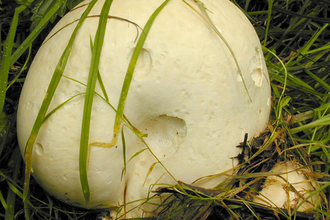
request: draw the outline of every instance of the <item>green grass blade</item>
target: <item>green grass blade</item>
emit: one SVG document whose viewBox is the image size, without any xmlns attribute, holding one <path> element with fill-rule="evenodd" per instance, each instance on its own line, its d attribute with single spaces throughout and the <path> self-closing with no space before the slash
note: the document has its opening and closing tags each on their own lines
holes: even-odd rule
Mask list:
<svg viewBox="0 0 330 220">
<path fill-rule="evenodd" d="M 103 82 L 102 77 L 99 71 L 98 70 L 97 79 L 98 81 L 101 89 L 104 96 L 104 99 L 108 102 L 109 102 L 109 98 L 105 87 Z M 91 52 L 93 52 L 93 43 L 91 37 L 90 40 Z"/>
<path fill-rule="evenodd" d="M 325 183 L 323 186 L 321 186 L 312 193 L 310 193 L 310 195 L 303 199 L 304 200 L 300 202 L 297 206 L 297 208 L 296 206 L 294 211 L 293 209 L 293 213 L 298 211 L 299 208 L 313 196 L 316 195 L 323 190 L 330 186 L 330 182 Z"/>
<path fill-rule="evenodd" d="M 104 96 L 104 99 L 108 102 L 109 102 L 109 98 L 107 92 L 105 88 L 105 86 L 102 79 L 101 74 L 98 72 L 97 78 L 101 89 Z"/>
<path fill-rule="evenodd" d="M 298 53 L 287 62 L 286 65 L 289 66 L 295 65 L 300 62 L 303 58 L 302 54 L 303 55 L 306 54 L 309 50 L 314 44 L 315 42 L 321 34 L 329 24 L 325 24 L 320 30 L 315 33 L 311 39 L 307 42 L 305 44 Z"/>
<path fill-rule="evenodd" d="M 5 113 L 1 112 L 0 115 L 0 155 L 1 155 L 7 141 L 7 139 L 11 125 L 12 118 L 7 116 L 6 115 Z"/>
<path fill-rule="evenodd" d="M 319 31 L 315 32 L 311 39 L 307 42 L 305 44 L 301 50 L 300 49 L 301 54 L 306 54 L 314 44 L 321 34 L 324 33 L 325 29 L 328 27 L 329 23 L 328 23 L 324 25 Z"/>
<path fill-rule="evenodd" d="M 290 129 L 290 131 L 292 134 L 309 129 L 310 129 L 321 126 L 329 126 L 330 124 L 330 115 L 328 115 L 324 117 L 313 121 L 307 124 L 299 126 L 299 127 L 294 128 Z"/>
<path fill-rule="evenodd" d="M 139 136 L 139 138 L 144 144 L 147 148 L 145 149 L 149 149 L 148 150 L 157 161 L 157 163 L 159 163 L 164 169 L 167 173 L 168 174 L 169 174 L 174 181 L 178 182 L 177 180 L 169 171 L 159 159 L 153 152 L 150 148 L 148 144 L 145 141 L 143 136 Z M 132 156 L 131 160 L 133 158 Z M 135 154 L 134 156 L 136 156 Z M 133 131 L 134 133 L 134 130 Z M 142 153 L 142 150 L 141 151 Z"/>
<path fill-rule="evenodd" d="M 12 65 L 10 61 L 11 61 L 11 56 L 10 58 L 13 49 L 15 37 L 16 32 L 20 13 L 25 10 L 28 6 L 22 5 L 15 9 L 15 13 L 12 21 L 9 33 L 7 37 L 6 41 L 3 46 L 4 48 L 3 55 L 1 63 L 0 72 L 0 112 L 2 112 L 4 106 L 6 94 L 7 84 L 8 80 L 8 76 L 10 68 Z"/>
<path fill-rule="evenodd" d="M 307 69 L 305 69 L 305 72 L 310 76 L 321 85 L 329 92 L 330 92 L 330 85 L 316 75 L 312 73 L 312 72 Z"/>
<path fill-rule="evenodd" d="M 121 132 L 122 141 L 123 151 L 123 159 L 124 167 L 122 171 L 121 179 L 121 181 L 123 177 L 126 173 L 127 162 L 126 155 L 126 144 L 124 132 L 124 127 L 122 127 Z"/>
<path fill-rule="evenodd" d="M 8 209 L 6 209 L 5 218 L 5 220 L 12 220 L 14 219 L 15 211 L 16 195 L 13 191 L 9 191 L 7 197 L 7 201 Z M 12 162 L 14 165 L 14 170 L 12 178 L 14 182 L 18 182 L 19 181 L 19 177 L 21 165 L 21 160 L 22 162 L 21 156 L 20 149 L 17 147 L 14 152 L 12 158 Z"/>
<path fill-rule="evenodd" d="M 144 186 L 148 178 L 148 177 L 152 171 L 156 164 L 158 164 L 158 162 L 155 162 L 150 166 L 144 181 L 142 185 L 143 186 Z"/>
<path fill-rule="evenodd" d="M 319 107 L 312 110 L 310 110 L 306 112 L 301 113 L 293 116 L 292 121 L 292 123 L 295 123 L 303 121 L 310 119 L 311 119 L 317 115 L 323 114 L 323 115 L 327 113 L 330 108 L 330 103 L 325 103 L 327 104 L 324 104 Z"/>
<path fill-rule="evenodd" d="M 77 97 L 86 94 L 84 93 L 80 93 L 78 94 L 77 94 L 69 98 L 62 103 L 56 107 L 46 115 L 45 116 L 44 121 L 45 121 L 53 114 L 59 109 L 73 99 Z"/>
<path fill-rule="evenodd" d="M 7 87 L 7 89 L 13 84 L 14 84 L 21 75 L 22 73 L 27 67 L 31 54 L 32 45 L 30 45 L 28 55 L 28 57 L 27 57 L 25 62 L 19 73 L 15 76 L 13 80 L 11 80 L 11 81 Z"/>
<path fill-rule="evenodd" d="M 271 18 L 272 14 L 273 0 L 268 0 L 268 13 L 267 11 L 268 16 L 266 28 L 265 33 L 264 41 L 263 46 L 266 46 L 267 44 L 269 29 L 271 20 L 272 20 Z"/>
<path fill-rule="evenodd" d="M 314 16 L 306 15 L 295 12 L 288 10 L 283 9 L 277 6 L 273 6 L 273 10 L 277 12 L 283 13 L 285 15 L 290 15 L 294 17 L 298 18 L 302 20 L 304 19 L 308 19 L 319 22 L 324 23 L 329 23 L 329 18 L 323 18 L 320 16 L 316 17 Z"/>
<path fill-rule="evenodd" d="M 118 138 L 118 134 L 120 129 L 123 118 L 125 103 L 128 93 L 129 88 L 132 80 L 133 74 L 139 55 L 146 40 L 148 34 L 155 19 L 159 13 L 165 6 L 169 1 L 170 0 L 166 0 L 160 5 L 150 17 L 145 25 L 134 50 L 127 70 L 124 82 L 122 88 L 120 97 L 117 109 L 116 115 L 113 132 L 113 138 L 110 144 L 110 146 L 114 146 L 116 143 Z"/>
<path fill-rule="evenodd" d="M 330 43 L 328 43 L 324 45 L 319 48 L 311 50 L 310 50 L 304 54 L 306 54 L 306 55 L 322 51 L 326 50 L 326 51 L 330 49 Z"/>
<path fill-rule="evenodd" d="M 95 40 L 92 52 L 91 64 L 89 72 L 85 98 L 82 125 L 80 145 L 79 160 L 79 169 L 80 179 L 82 190 L 86 203 L 88 203 L 90 197 L 90 193 L 87 174 L 88 159 L 89 147 L 89 136 L 91 115 L 94 95 L 95 95 L 95 88 L 98 75 L 99 71 L 98 70 L 100 60 L 101 52 L 104 40 L 105 33 L 109 11 L 113 0 L 106 0 L 102 8 L 97 31 L 95 36 Z"/>
<path fill-rule="evenodd" d="M 4 209 L 7 210 L 8 208 L 8 206 L 3 195 L 1 191 L 0 192 L 0 201 Z"/>
<path fill-rule="evenodd" d="M 57 87 L 62 76 L 72 48 L 76 35 L 83 22 L 94 5 L 97 0 L 93 0 L 82 15 L 80 20 L 74 30 L 72 34 L 68 44 L 61 57 L 57 65 L 51 80 L 44 99 L 36 119 L 27 142 L 25 150 L 25 160 L 26 164 L 25 171 L 24 194 L 23 199 L 25 200 L 28 195 L 30 178 L 32 165 L 32 152 L 34 143 L 37 137 L 37 135 L 44 120 L 47 111 L 53 96 Z"/>
<path fill-rule="evenodd" d="M 17 60 L 26 50 L 38 36 L 50 20 L 54 15 L 61 7 L 64 4 L 62 3 L 66 0 L 57 0 L 55 5 L 53 6 L 36 27 L 31 33 L 17 49 L 13 54 L 11 57 L 10 65 L 13 65 Z"/>
<path fill-rule="evenodd" d="M 285 65 L 282 61 L 275 53 L 264 46 L 262 46 L 263 50 L 264 50 L 273 55 L 280 63 L 284 71 L 284 76 L 283 89 L 279 97 L 278 98 L 278 102 L 281 103 L 282 99 L 283 99 L 287 84 L 288 73 Z M 276 113 L 277 120 L 278 118 L 279 120 L 282 116 L 282 110 L 283 106 L 279 105 L 278 105 L 275 113 Z"/>
</svg>

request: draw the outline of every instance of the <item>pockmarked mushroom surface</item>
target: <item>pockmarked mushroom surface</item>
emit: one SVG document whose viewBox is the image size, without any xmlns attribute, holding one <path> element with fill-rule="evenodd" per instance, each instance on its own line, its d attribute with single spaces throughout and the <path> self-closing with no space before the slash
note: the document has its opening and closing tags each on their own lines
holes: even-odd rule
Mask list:
<svg viewBox="0 0 330 220">
<path fill-rule="evenodd" d="M 52 195 L 66 203 L 85 208 L 98 208 L 115 207 L 147 197 L 153 183 L 162 183 L 175 184 L 176 180 L 190 183 L 204 176 L 217 174 L 232 168 L 236 162 L 231 158 L 238 155 L 240 149 L 235 147 L 244 139 L 245 132 L 252 138 L 264 130 L 268 122 L 271 104 L 270 85 L 268 74 L 259 40 L 252 25 L 240 10 L 228 0 L 203 0 L 204 11 L 199 1 L 170 0 L 157 16 L 146 39 L 136 65 L 125 105 L 124 114 L 132 125 L 147 135 L 144 144 L 128 126 L 123 126 L 116 144 L 110 148 L 90 145 L 88 161 L 88 182 L 90 190 L 90 201 L 86 204 L 82 191 L 79 174 L 79 155 L 84 99 L 91 60 L 91 50 L 104 0 L 98 0 L 79 30 L 62 77 L 50 104 L 48 113 L 60 106 L 42 125 L 35 142 L 32 157 L 32 174 L 42 187 Z M 90 143 L 109 143 L 112 139 L 116 112 L 110 105 L 117 107 L 126 72 L 136 44 L 136 40 L 150 16 L 164 2 L 160 0 L 114 0 L 111 6 L 101 53 L 99 70 L 109 102 L 105 101 L 105 97 L 98 80 L 93 104 L 89 137 Z M 84 1 L 59 21 L 41 46 L 31 66 L 22 91 L 18 113 L 18 134 L 20 147 L 23 154 L 34 123 L 57 64 L 81 15 L 90 1 Z M 212 178 L 212 180 L 201 183 L 204 187 L 214 187 L 222 178 Z M 205 19 L 205 11 L 212 22 Z M 125 149 L 122 135 L 124 133 Z M 162 164 L 157 163 L 156 156 Z M 124 156 L 127 163 L 125 167 Z"/>
</svg>

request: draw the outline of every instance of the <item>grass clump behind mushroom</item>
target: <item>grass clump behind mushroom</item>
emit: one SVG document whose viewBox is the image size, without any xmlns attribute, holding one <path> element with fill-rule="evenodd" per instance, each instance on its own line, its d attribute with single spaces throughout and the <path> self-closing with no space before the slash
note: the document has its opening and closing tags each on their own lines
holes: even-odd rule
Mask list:
<svg viewBox="0 0 330 220">
<path fill-rule="evenodd" d="M 329 54 L 329 3 L 325 1 L 232 1 L 241 7 L 254 25 L 262 43 L 272 85 L 273 99 L 273 109 L 269 129 L 252 143 L 242 143 L 245 155 L 240 155 L 241 165 L 237 168 L 238 174 L 231 176 L 216 189 L 208 190 L 194 187 L 185 183 L 165 188 L 159 188 L 158 193 L 171 195 L 160 208 L 160 216 L 165 219 L 184 217 L 191 219 L 221 218 L 264 219 L 269 216 L 287 219 L 294 218 L 302 218 L 330 219 L 327 201 L 330 195 L 329 188 L 329 164 L 330 160 L 329 143 L 330 139 L 329 130 L 330 121 L 329 116 Z M 0 165 L 1 180 L 0 201 L 2 205 L 0 214 L 0 218 L 11 219 L 24 217 L 32 219 L 90 219 L 95 218 L 97 211 L 80 210 L 66 205 L 50 197 L 32 180 L 30 190 L 30 196 L 24 202 L 30 210 L 24 212 L 22 188 L 24 180 L 24 170 L 15 135 L 15 115 L 20 91 L 26 71 L 38 47 L 45 36 L 39 29 L 47 32 L 46 23 L 55 19 L 54 14 L 64 15 L 66 4 L 76 5 L 77 1 L 57 1 L 48 6 L 41 0 L 29 5 L 27 0 L 16 3 L 3 1 L 2 11 L 5 16 L 1 16 L 1 81 L 0 106 L 2 111 L 0 119 Z M 321 201 L 311 213 L 303 214 L 298 212 L 260 206 L 251 201 L 256 192 L 260 189 L 267 173 L 278 160 L 294 159 L 311 171 L 311 175 L 321 188 L 314 191 L 321 194 Z M 17 18 L 17 25 L 7 17 L 15 18 L 14 13 L 15 8 L 17 13 L 22 11 Z M 32 42 L 34 46 L 30 48 L 30 53 L 26 52 Z"/>
</svg>

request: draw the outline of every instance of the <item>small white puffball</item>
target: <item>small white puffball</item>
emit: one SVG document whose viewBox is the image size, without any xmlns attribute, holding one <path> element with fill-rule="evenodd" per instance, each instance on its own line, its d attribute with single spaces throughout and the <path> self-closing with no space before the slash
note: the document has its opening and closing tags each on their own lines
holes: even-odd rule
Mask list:
<svg viewBox="0 0 330 220">
<path fill-rule="evenodd" d="M 314 180 L 310 177 L 304 174 L 310 172 L 300 164 L 295 161 L 278 162 L 270 172 L 275 174 L 274 175 L 268 176 L 263 186 L 263 189 L 259 193 L 259 195 L 253 201 L 270 206 L 275 207 L 287 209 L 294 209 L 298 208 L 297 211 L 304 212 L 312 209 L 317 204 L 319 198 L 317 194 L 314 195 L 305 202 L 302 201 L 309 196 L 315 190 L 316 184 Z"/>
</svg>

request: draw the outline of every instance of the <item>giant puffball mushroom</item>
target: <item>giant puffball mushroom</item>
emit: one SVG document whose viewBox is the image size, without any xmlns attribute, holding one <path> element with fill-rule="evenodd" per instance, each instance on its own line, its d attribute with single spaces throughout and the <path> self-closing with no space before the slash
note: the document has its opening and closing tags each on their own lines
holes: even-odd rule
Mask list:
<svg viewBox="0 0 330 220">
<path fill-rule="evenodd" d="M 275 174 L 267 177 L 262 189 L 259 193 L 261 193 L 253 201 L 270 206 L 275 207 L 287 209 L 297 209 L 297 211 L 304 212 L 311 210 L 319 203 L 320 197 L 316 194 L 310 197 L 307 201 L 302 201 L 310 196 L 313 191 L 315 191 L 316 183 L 311 176 L 308 179 L 306 173 L 311 173 L 306 168 L 302 168 L 302 165 L 295 161 L 283 161 L 276 164 L 270 172 Z"/>
<path fill-rule="evenodd" d="M 265 129 L 270 114 L 270 83 L 259 40 L 252 25 L 240 10 L 228 0 L 207 0 L 203 2 L 212 21 L 225 40 L 221 39 L 212 26 L 182 0 L 171 0 L 155 19 L 139 57 L 128 94 L 125 107 L 125 115 L 132 125 L 148 135 L 145 139 L 151 150 L 164 166 L 162 167 L 148 150 L 140 151 L 146 147 L 129 128 L 124 127 L 127 161 L 138 152 L 140 153 L 128 162 L 124 176 L 123 147 L 121 133 L 115 146 L 111 148 L 91 146 L 89 155 L 88 178 L 91 196 L 89 202 L 85 203 L 79 176 L 79 151 L 84 99 L 85 86 L 76 82 L 87 83 L 91 54 L 91 41 L 94 37 L 98 24 L 98 19 L 104 0 L 99 0 L 96 4 L 78 32 L 66 67 L 62 78 L 52 99 L 49 112 L 72 97 L 78 95 L 55 111 L 42 125 L 34 145 L 32 157 L 32 169 L 34 177 L 44 189 L 57 198 L 69 204 L 87 208 L 107 208 L 147 197 L 151 184 L 158 183 L 176 184 L 174 179 L 190 183 L 203 176 L 217 174 L 233 167 L 233 159 L 241 150 L 235 147 L 243 140 L 245 132 L 251 137 L 255 136 Z M 117 106 L 128 65 L 135 47 L 137 34 L 142 34 L 132 22 L 143 28 L 151 14 L 164 2 L 161 0 L 114 0 L 111 6 L 100 61 L 99 70 L 111 104 Z M 74 28 L 89 1 L 84 1 L 59 21 L 40 48 L 31 66 L 22 91 L 18 113 L 18 136 L 22 154 L 57 63 L 67 44 Z M 103 99 L 95 95 L 93 105 L 89 138 L 91 143 L 96 142 L 108 143 L 112 140 L 115 112 Z M 203 186 L 212 187 L 218 184 L 220 180 L 213 177 L 212 182 L 205 182 Z M 198 12 L 202 8 L 194 1 L 188 1 Z M 95 91 L 103 95 L 98 83 Z"/>
</svg>

